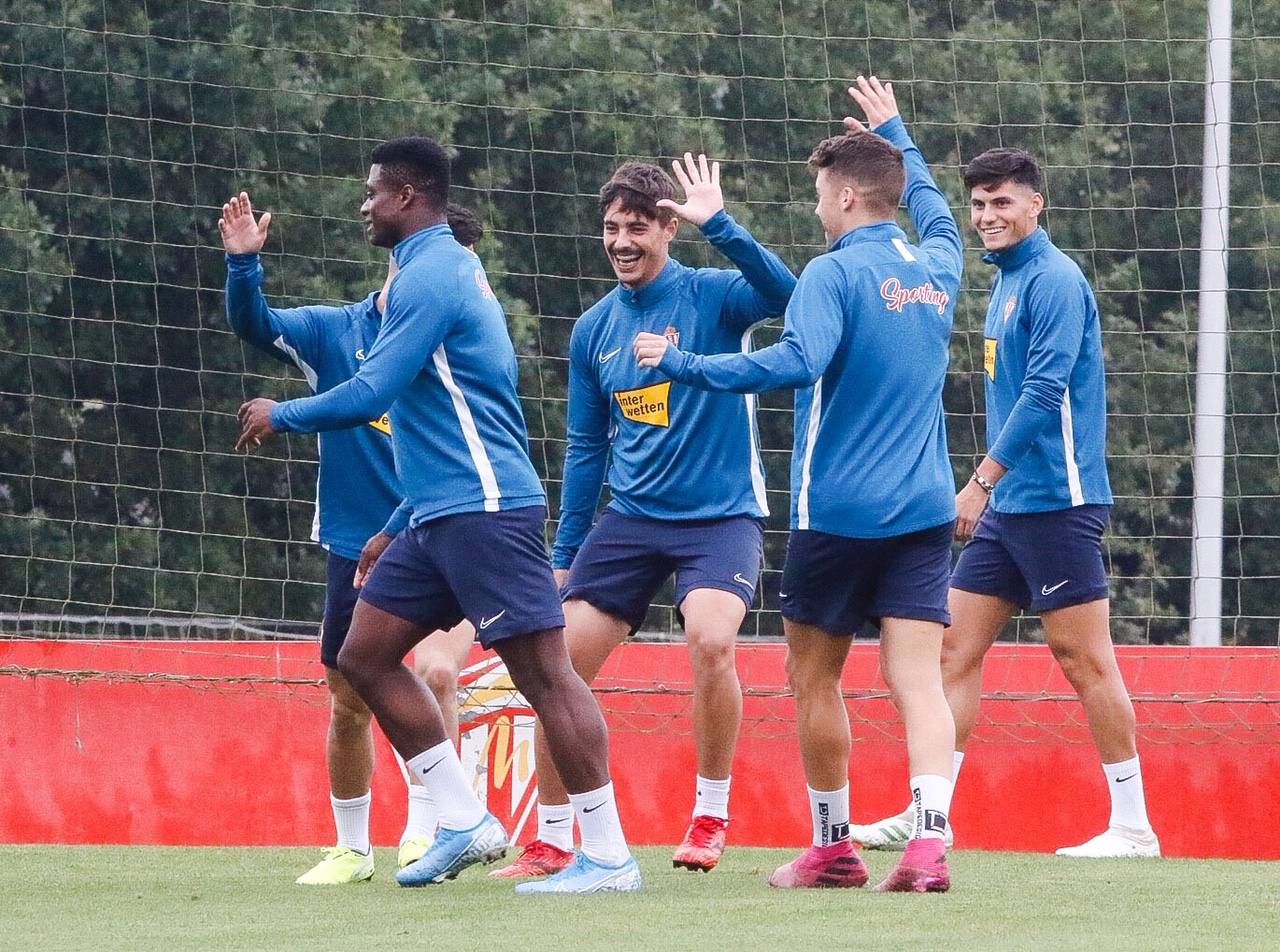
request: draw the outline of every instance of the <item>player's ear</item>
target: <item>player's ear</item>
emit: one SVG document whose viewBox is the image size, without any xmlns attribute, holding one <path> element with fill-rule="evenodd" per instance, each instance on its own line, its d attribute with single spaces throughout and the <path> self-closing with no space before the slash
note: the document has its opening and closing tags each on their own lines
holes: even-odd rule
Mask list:
<svg viewBox="0 0 1280 952">
<path fill-rule="evenodd" d="M 1044 205 L 1044 200 L 1043 195 L 1039 192 L 1034 192 L 1031 199 L 1031 209 L 1033 217 L 1038 216 L 1043 209 Z"/>
</svg>

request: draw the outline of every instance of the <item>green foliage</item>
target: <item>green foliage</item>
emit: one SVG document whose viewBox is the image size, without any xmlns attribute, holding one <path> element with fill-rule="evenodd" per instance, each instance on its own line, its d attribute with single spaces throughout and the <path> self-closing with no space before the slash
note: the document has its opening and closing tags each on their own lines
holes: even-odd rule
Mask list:
<svg viewBox="0 0 1280 952">
<path fill-rule="evenodd" d="M 318 616 L 319 554 L 307 545 L 315 467 L 310 439 L 284 441 L 262 458 L 233 457 L 234 410 L 246 395 L 299 395 L 302 386 L 226 332 L 220 290 L 224 272 L 215 224 L 222 201 L 243 187 L 275 215 L 265 261 L 269 296 L 281 303 L 359 298 L 380 281 L 384 261 L 364 241 L 355 217 L 370 148 L 388 136 L 423 131 L 451 145 L 458 199 L 477 208 L 492 232 L 479 249 L 510 315 L 535 459 L 555 498 L 563 451 L 565 356 L 571 321 L 612 285 L 598 242 L 595 192 L 622 158 L 667 162 L 687 149 L 723 157 L 731 210 L 798 269 L 822 247 L 804 158 L 848 110 L 843 88 L 863 71 L 894 79 L 906 119 L 965 225 L 959 167 L 990 144 L 1024 145 L 1045 160 L 1052 238 L 1078 260 L 1098 290 L 1109 366 L 1111 474 L 1118 498 L 1110 544 L 1119 640 L 1183 640 L 1188 608 L 1191 424 L 1204 37 L 1203 4 L 1190 1 L 1040 4 L 959 0 L 946 4 L 724 2 L 603 4 L 582 0 L 464 2 L 442 5 L 215 2 L 140 5 L 109 0 L 16 0 L 1 17 L 0 67 L 0 610 L 175 611 L 299 619 Z M 1237 3 L 1233 222 L 1227 610 L 1233 639 L 1275 644 L 1280 595 L 1264 581 L 1278 552 L 1265 527 L 1280 487 L 1274 243 L 1280 133 L 1272 79 L 1280 16 L 1266 4 Z M 958 478 L 982 449 L 980 340 L 989 268 L 970 252 L 945 400 Z M 790 396 L 766 395 L 760 419 L 776 529 L 785 528 Z M 688 228 L 676 251 L 689 264 L 721 264 Z M 766 575 L 766 608 L 776 608 L 776 574 Z M 776 615 L 756 619 L 756 631 L 776 634 Z M 771 536 L 770 568 L 782 552 Z"/>
</svg>

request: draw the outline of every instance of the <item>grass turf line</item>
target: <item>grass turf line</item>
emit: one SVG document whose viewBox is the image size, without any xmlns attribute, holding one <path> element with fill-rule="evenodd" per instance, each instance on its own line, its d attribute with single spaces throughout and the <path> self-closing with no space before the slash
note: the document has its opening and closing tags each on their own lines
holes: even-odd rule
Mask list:
<svg viewBox="0 0 1280 952">
<path fill-rule="evenodd" d="M 1274 939 L 1279 906 L 1275 863 L 1186 860 L 1073 861 L 1038 854 L 961 852 L 951 854 L 953 891 L 945 895 L 881 895 L 865 890 L 771 890 L 763 878 L 794 851 L 731 847 L 718 870 L 706 875 L 671 869 L 669 847 L 636 850 L 646 881 L 643 892 L 628 895 L 517 897 L 510 884 L 469 869 L 454 883 L 412 890 L 394 884 L 394 850 L 378 849 L 378 871 L 371 883 L 342 887 L 299 887 L 292 880 L 319 858 L 318 850 L 276 848 L 0 846 L 0 944 L 6 948 L 100 950 L 398 949 L 519 950 L 740 950 L 911 949 L 1159 950 L 1268 947 Z M 888 871 L 897 854 L 869 854 L 873 884 Z"/>
</svg>

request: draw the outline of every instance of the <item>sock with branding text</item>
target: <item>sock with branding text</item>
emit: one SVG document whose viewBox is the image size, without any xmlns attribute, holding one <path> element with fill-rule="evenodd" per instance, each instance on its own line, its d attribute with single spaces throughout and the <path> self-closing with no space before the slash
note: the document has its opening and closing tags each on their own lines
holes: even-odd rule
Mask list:
<svg viewBox="0 0 1280 952">
<path fill-rule="evenodd" d="M 469 830 L 481 821 L 488 812 L 475 796 L 464 772 L 456 749 L 450 740 L 446 739 L 406 761 L 407 768 L 420 779 L 428 795 L 437 807 L 440 828 L 453 830 Z"/>
<path fill-rule="evenodd" d="M 835 791 L 819 791 L 807 786 L 813 827 L 813 846 L 827 846 L 849 838 L 849 787 L 847 783 Z"/>
<path fill-rule="evenodd" d="M 728 821 L 728 805 L 731 777 L 727 777 L 721 780 L 711 780 L 698 775 L 696 779 L 696 795 L 693 816 L 709 816 Z"/>
<path fill-rule="evenodd" d="M 913 839 L 926 838 L 944 838 L 951 799 L 954 786 L 950 778 L 931 774 L 923 774 L 911 778 L 909 783 L 914 806 Z"/>
<path fill-rule="evenodd" d="M 1150 822 L 1146 811 L 1143 781 L 1139 764 L 1139 757 L 1135 757 L 1125 761 L 1102 765 L 1107 778 L 1111 802 L 1110 825 L 1145 831 L 1150 828 Z"/>
<path fill-rule="evenodd" d="M 619 818 L 612 782 L 596 790 L 584 793 L 569 795 L 577 819 L 581 837 L 581 852 L 590 859 L 605 866 L 617 866 L 626 861 L 630 856 Z"/>
<path fill-rule="evenodd" d="M 573 833 L 574 811 L 572 803 L 556 804 L 547 804 L 539 803 L 537 808 L 538 816 L 538 828 L 537 839 L 568 852 L 573 849 Z"/>
<path fill-rule="evenodd" d="M 337 832 L 337 844 L 367 855 L 370 850 L 369 825 L 371 793 L 367 792 L 359 797 L 347 799 L 339 799 L 331 794 L 331 804 Z"/>
</svg>

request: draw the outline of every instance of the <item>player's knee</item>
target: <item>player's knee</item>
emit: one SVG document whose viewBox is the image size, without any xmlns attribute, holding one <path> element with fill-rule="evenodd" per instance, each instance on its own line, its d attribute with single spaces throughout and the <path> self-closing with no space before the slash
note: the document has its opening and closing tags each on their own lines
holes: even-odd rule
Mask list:
<svg viewBox="0 0 1280 952">
<path fill-rule="evenodd" d="M 735 641 L 733 637 L 713 636 L 690 633 L 689 642 L 690 660 L 696 679 L 703 680 L 731 676 L 735 671 L 735 662 L 734 657 Z"/>
<path fill-rule="evenodd" d="M 1068 681 L 1079 692 L 1086 690 L 1107 678 L 1112 666 L 1107 663 L 1107 659 L 1101 658 L 1090 652 L 1071 645 L 1065 646 L 1052 647 L 1054 656 Z"/>
<path fill-rule="evenodd" d="M 459 673 L 458 667 L 446 658 L 430 658 L 418 670 L 419 677 L 426 683 L 428 688 L 437 699 L 456 696 Z"/>
<path fill-rule="evenodd" d="M 814 659 L 789 649 L 786 661 L 786 671 L 789 685 L 797 698 L 833 688 L 838 691 L 840 674 L 839 670 L 826 667 L 816 663 Z"/>
<path fill-rule="evenodd" d="M 331 711 L 330 726 L 334 733 L 340 736 L 354 735 L 368 730 L 372 716 L 368 707 L 350 687 L 336 690 L 331 689 Z"/>
</svg>

